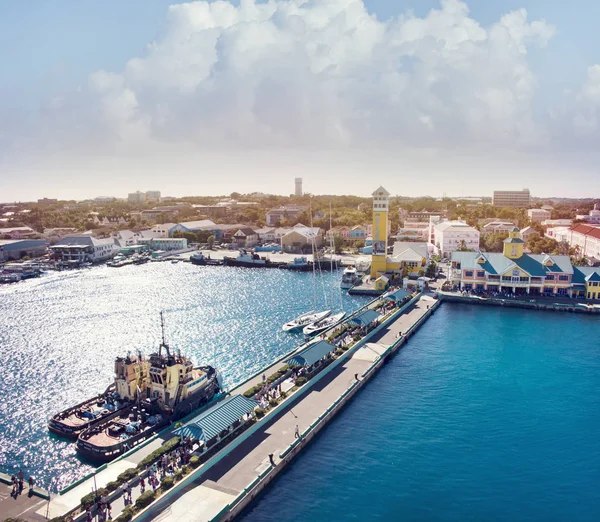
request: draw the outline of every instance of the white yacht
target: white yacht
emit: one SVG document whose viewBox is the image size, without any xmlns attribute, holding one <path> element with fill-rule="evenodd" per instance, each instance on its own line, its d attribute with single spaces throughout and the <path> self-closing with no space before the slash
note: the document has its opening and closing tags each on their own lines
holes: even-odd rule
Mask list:
<svg viewBox="0 0 600 522">
<path fill-rule="evenodd" d="M 356 285 L 359 280 L 357 273 L 357 269 L 352 266 L 348 266 L 343 272 L 341 281 L 340 286 L 343 289 L 349 289 Z"/>
<path fill-rule="evenodd" d="M 341 321 L 345 317 L 346 313 L 344 312 L 340 312 L 333 315 L 328 316 L 321 320 L 308 325 L 303 329 L 304 336 L 312 336 L 319 333 L 329 329 L 333 327 Z"/>
<path fill-rule="evenodd" d="M 293 332 L 304 328 L 325 318 L 331 314 L 330 310 L 320 312 L 310 311 L 299 316 L 293 320 L 283 325 L 283 331 Z"/>
</svg>

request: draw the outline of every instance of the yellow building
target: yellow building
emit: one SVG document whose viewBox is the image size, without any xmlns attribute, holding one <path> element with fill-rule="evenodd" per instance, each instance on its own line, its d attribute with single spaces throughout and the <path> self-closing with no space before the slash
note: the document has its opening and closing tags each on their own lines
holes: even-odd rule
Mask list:
<svg viewBox="0 0 600 522">
<path fill-rule="evenodd" d="M 396 242 L 394 246 L 394 254 L 388 258 L 388 243 L 389 225 L 388 221 L 389 201 L 389 192 L 381 186 L 373 193 L 373 219 L 372 234 L 373 238 L 372 249 L 371 270 L 370 277 L 375 280 L 376 290 L 386 290 L 390 278 L 383 274 L 416 275 L 426 266 L 428 257 L 427 243 L 405 242 Z"/>
<path fill-rule="evenodd" d="M 373 239 L 372 248 L 371 277 L 377 279 L 379 275 L 386 272 L 387 268 L 388 221 L 389 201 L 390 193 L 381 186 L 373 193 L 373 220 L 372 235 Z"/>
</svg>

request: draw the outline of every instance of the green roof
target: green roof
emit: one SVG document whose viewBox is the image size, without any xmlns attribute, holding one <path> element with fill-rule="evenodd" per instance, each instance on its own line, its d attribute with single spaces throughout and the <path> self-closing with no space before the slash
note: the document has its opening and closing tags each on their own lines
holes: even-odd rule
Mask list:
<svg viewBox="0 0 600 522">
<path fill-rule="evenodd" d="M 336 347 L 325 341 L 321 340 L 318 342 L 310 345 L 295 354 L 285 362 L 289 365 L 302 366 L 311 366 L 321 359 L 330 352 L 336 350 Z"/>
<path fill-rule="evenodd" d="M 242 395 L 235 395 L 226 399 L 197 416 L 180 428 L 173 431 L 174 434 L 184 437 L 188 437 L 206 442 L 220 433 L 232 425 L 235 421 L 239 420 L 245 415 L 253 411 L 258 405 L 256 401 L 247 398 Z"/>
<path fill-rule="evenodd" d="M 548 273 L 556 273 L 573 274 L 574 270 L 569 257 L 565 255 L 526 254 L 516 259 L 511 259 L 500 253 L 460 252 L 452 252 L 452 261 L 460 262 L 462 270 L 485 270 L 488 274 L 495 275 L 501 275 L 506 273 L 512 267 L 517 267 L 534 277 L 543 277 Z M 546 267 L 543 262 L 549 258 L 552 261 L 553 265 Z M 476 263 L 481 256 L 485 259 L 484 263 Z"/>
<path fill-rule="evenodd" d="M 505 245 L 506 244 L 523 244 L 524 242 L 522 239 L 518 238 L 508 238 L 504 240 Z"/>
<path fill-rule="evenodd" d="M 368 325 L 372 323 L 380 317 L 380 315 L 377 311 L 373 310 L 367 310 L 352 318 L 351 321 L 352 322 L 359 325 L 364 326 Z"/>
<path fill-rule="evenodd" d="M 383 296 L 386 300 L 387 299 L 395 301 L 400 301 L 405 298 L 408 294 L 409 292 L 406 291 L 402 289 L 398 289 L 398 290 L 389 293 Z"/>
</svg>

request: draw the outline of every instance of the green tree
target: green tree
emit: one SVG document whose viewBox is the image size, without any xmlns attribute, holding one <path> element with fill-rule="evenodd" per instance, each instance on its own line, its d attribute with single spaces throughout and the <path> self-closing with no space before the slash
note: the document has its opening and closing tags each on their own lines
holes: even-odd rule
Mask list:
<svg viewBox="0 0 600 522">
<path fill-rule="evenodd" d="M 429 264 L 426 269 L 425 274 L 428 277 L 433 278 L 436 276 L 437 272 L 437 266 L 436 262 L 432 260 Z"/>
</svg>

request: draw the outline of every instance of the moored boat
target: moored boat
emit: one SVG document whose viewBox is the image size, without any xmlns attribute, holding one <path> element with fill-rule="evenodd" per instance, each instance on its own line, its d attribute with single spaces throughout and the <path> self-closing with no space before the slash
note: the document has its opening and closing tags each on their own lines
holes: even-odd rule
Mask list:
<svg viewBox="0 0 600 522">
<path fill-rule="evenodd" d="M 120 410 L 127 407 L 134 399 L 137 388 L 141 385 L 143 386 L 148 377 L 149 362 L 140 355 L 136 356 L 116 357 L 114 382 L 101 394 L 57 414 L 48 421 L 48 430 L 57 435 L 74 440 L 85 430 L 105 420 Z"/>
<path fill-rule="evenodd" d="M 299 316 L 293 320 L 283 325 L 283 331 L 294 332 L 302 329 L 309 325 L 319 321 L 331 314 L 330 310 L 320 312 L 312 311 L 303 314 Z"/>
<path fill-rule="evenodd" d="M 340 286 L 343 289 L 349 289 L 356 285 L 359 280 L 357 273 L 357 269 L 352 266 L 348 266 L 343 272 L 341 281 Z"/>
<path fill-rule="evenodd" d="M 304 335 L 308 337 L 312 336 L 329 329 L 336 325 L 345 317 L 346 313 L 344 312 L 340 312 L 333 315 L 328 316 L 321 320 L 306 326 L 303 330 Z"/>
<path fill-rule="evenodd" d="M 221 389 L 217 370 L 210 366 L 193 367 L 191 360 L 180 353 L 174 355 L 164 340 L 164 326 L 163 339 L 158 352 L 150 356 L 147 377 L 140 380 L 141 385 L 130 391 L 136 396 L 129 404 L 115 415 L 81 432 L 77 441 L 77 451 L 84 457 L 95 462 L 109 462 L 145 441 L 163 427 L 209 403 Z"/>
<path fill-rule="evenodd" d="M 235 258 L 225 256 L 223 259 L 223 264 L 227 266 L 253 268 L 278 268 L 286 263 L 276 263 L 272 262 L 267 258 L 263 258 L 254 252 L 248 252 L 241 249 L 239 255 Z"/>
<path fill-rule="evenodd" d="M 311 271 L 313 266 L 304 255 L 300 257 L 295 257 L 293 261 L 289 262 L 281 267 L 289 270 L 298 271 Z"/>
</svg>

